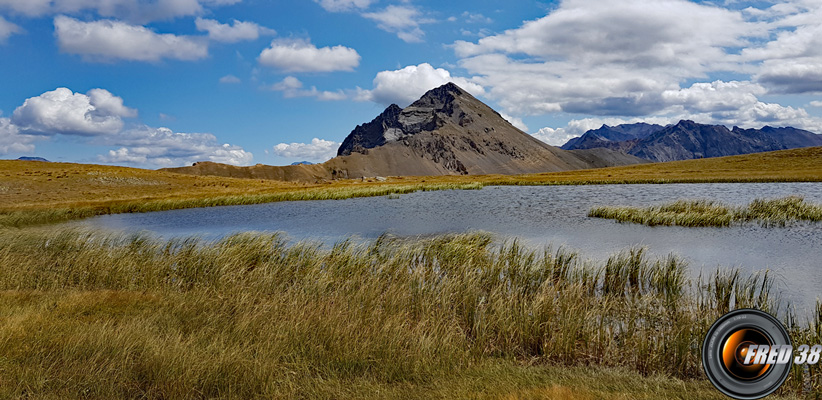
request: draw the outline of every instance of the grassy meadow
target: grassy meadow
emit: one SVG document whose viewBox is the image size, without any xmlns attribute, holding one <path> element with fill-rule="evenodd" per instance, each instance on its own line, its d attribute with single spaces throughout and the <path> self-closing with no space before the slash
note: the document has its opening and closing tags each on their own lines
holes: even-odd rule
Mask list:
<svg viewBox="0 0 822 400">
<path fill-rule="evenodd" d="M 588 212 L 589 217 L 613 219 L 619 222 L 628 222 L 653 226 L 662 225 L 669 226 L 674 225 L 690 227 L 721 227 L 752 222 L 757 222 L 766 226 L 783 226 L 796 221 L 808 221 L 815 222 L 822 221 L 822 205 L 809 203 L 797 195 L 772 199 L 756 199 L 747 205 L 739 207 L 708 200 L 682 200 L 643 208 L 624 206 L 602 206 L 593 208 Z"/>
<path fill-rule="evenodd" d="M 675 257 L 649 259 L 641 249 L 629 249 L 602 263 L 588 262 L 583 255 L 560 249 L 535 252 L 510 243 L 498 248 L 487 234 L 479 233 L 408 240 L 385 237 L 367 245 L 344 241 L 329 249 L 313 243 L 288 244 L 280 235 L 246 233 L 211 242 L 194 238 L 163 240 L 146 236 L 77 230 L 46 224 L 104 214 L 286 201 L 397 195 L 422 190 L 477 189 L 490 185 L 541 185 L 710 182 L 822 181 L 822 147 L 721 158 L 569 172 L 508 176 L 390 177 L 383 183 L 374 179 L 296 182 L 199 176 L 112 166 L 12 161 L 0 162 L 0 398 L 43 399 L 238 399 L 242 398 L 565 399 L 724 399 L 703 377 L 699 356 L 702 335 L 720 314 L 739 307 L 786 310 L 767 273 L 749 275 L 732 269 L 690 280 L 686 265 Z M 795 369 L 779 398 L 817 398 L 822 395 L 822 371 Z M 822 306 L 808 322 L 783 312 L 796 342 L 822 343 Z"/>
<path fill-rule="evenodd" d="M 691 281 L 684 263 L 676 257 L 649 259 L 642 249 L 627 250 L 600 264 L 585 262 L 579 254 L 560 249 L 535 252 L 512 242 L 496 248 L 489 235 L 480 233 L 446 236 L 411 241 L 384 237 L 370 244 L 340 243 L 329 249 L 310 243 L 289 245 L 277 234 L 240 234 L 212 242 L 191 238 L 166 241 L 145 236 L 64 229 L 31 228 L 0 231 L 0 341 L 0 398 L 71 399 L 147 398 L 152 399 L 249 398 L 504 398 L 508 399 L 633 398 L 721 399 L 721 395 L 701 375 L 700 348 L 703 335 L 716 317 L 733 308 L 752 307 L 772 311 L 781 305 L 768 274 L 746 275 L 737 270 L 726 270 Z M 817 366 L 806 372 L 797 368 L 780 393 L 789 398 L 822 393 Z M 822 342 L 822 308 L 814 320 L 792 326 L 792 336 L 808 343 Z"/>
</svg>

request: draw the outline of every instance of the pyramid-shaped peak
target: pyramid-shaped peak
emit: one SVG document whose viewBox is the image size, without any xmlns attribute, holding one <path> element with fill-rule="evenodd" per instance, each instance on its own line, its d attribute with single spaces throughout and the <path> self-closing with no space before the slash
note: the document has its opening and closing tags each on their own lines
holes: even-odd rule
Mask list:
<svg viewBox="0 0 822 400">
<path fill-rule="evenodd" d="M 428 91 L 417 101 L 424 100 L 430 98 L 445 100 L 453 100 L 454 96 L 459 96 L 467 92 L 458 86 L 453 82 L 449 82 L 439 87 L 437 87 Z"/>
<path fill-rule="evenodd" d="M 437 95 L 445 93 L 452 92 L 458 95 L 464 93 L 464 90 L 454 83 L 453 82 L 449 82 L 445 84 L 433 89 L 426 93 L 426 95 L 430 94 Z"/>
</svg>

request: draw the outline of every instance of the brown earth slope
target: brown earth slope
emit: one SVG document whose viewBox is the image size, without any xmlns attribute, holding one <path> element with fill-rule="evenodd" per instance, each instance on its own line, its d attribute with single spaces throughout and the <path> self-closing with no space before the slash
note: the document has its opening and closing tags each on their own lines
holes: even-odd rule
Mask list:
<svg viewBox="0 0 822 400">
<path fill-rule="evenodd" d="M 353 178 L 368 176 L 406 176 L 518 174 L 562 171 L 634 164 L 648 162 L 636 157 L 606 149 L 567 151 L 546 144 L 513 126 L 495 111 L 453 83 L 449 83 L 426 93 L 423 97 L 403 110 L 393 104 L 371 122 L 356 127 L 343 142 L 336 157 L 322 164 L 278 167 L 259 165 L 251 167 L 235 167 L 206 162 L 189 167 L 167 169 L 173 172 L 267 179 L 298 180 Z"/>
</svg>

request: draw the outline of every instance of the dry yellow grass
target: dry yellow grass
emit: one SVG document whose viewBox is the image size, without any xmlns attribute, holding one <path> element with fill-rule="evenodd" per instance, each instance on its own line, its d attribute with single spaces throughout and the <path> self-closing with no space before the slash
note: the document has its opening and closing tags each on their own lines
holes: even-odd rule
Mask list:
<svg viewBox="0 0 822 400">
<path fill-rule="evenodd" d="M 167 209 L 237 204 L 248 204 L 286 200 L 332 199 L 405 193 L 417 190 L 430 190 L 476 188 L 487 185 L 527 185 L 637 183 L 797 181 L 822 181 L 822 148 L 799 149 L 739 156 L 577 171 L 509 176 L 500 175 L 413 177 L 390 177 L 385 182 L 350 180 L 311 182 L 297 182 L 186 175 L 152 170 L 96 165 L 15 161 L 0 161 L 0 220 L 10 213 L 18 213 L 13 219 L 16 225 L 63 220 L 107 213 L 152 211 Z M 48 215 L 31 215 L 32 211 L 49 211 Z"/>
<path fill-rule="evenodd" d="M 608 262 L 593 264 L 566 250 L 535 252 L 511 243 L 497 250 L 485 234 L 442 236 L 412 242 L 385 238 L 372 244 L 340 243 L 330 250 L 304 243 L 289 246 L 280 235 L 240 234 L 214 242 L 191 239 L 162 240 L 147 236 L 37 227 L 0 232 L 0 399 L 102 399 L 125 398 L 164 399 L 347 399 L 351 398 L 454 399 L 622 398 L 627 399 L 723 399 L 702 377 L 698 344 L 714 319 L 729 309 L 751 307 L 770 310 L 779 300 L 766 275 L 743 276 L 737 269 L 693 281 L 685 279 L 685 264 L 673 257 L 652 260 L 639 250 L 614 255 Z M 819 395 L 818 365 L 805 372 L 797 367 L 782 394 L 800 393 L 806 378 Z M 819 343 L 819 319 L 802 326 L 790 326 L 795 342 Z"/>
</svg>

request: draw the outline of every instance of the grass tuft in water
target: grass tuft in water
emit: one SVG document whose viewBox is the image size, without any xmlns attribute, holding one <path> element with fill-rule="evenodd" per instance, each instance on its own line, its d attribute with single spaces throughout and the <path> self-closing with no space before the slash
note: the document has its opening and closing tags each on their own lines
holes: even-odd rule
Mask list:
<svg viewBox="0 0 822 400">
<path fill-rule="evenodd" d="M 789 196 L 784 198 L 768 199 L 757 199 L 743 207 L 736 207 L 709 200 L 678 200 L 674 202 L 645 208 L 610 206 L 593 207 L 587 215 L 591 217 L 612 219 L 622 222 L 636 223 L 651 226 L 664 225 L 669 226 L 673 225 L 691 227 L 722 227 L 754 221 L 766 226 L 783 226 L 796 221 L 822 221 L 822 205 L 809 203 L 799 196 Z"/>
</svg>

